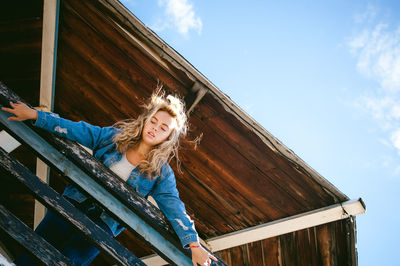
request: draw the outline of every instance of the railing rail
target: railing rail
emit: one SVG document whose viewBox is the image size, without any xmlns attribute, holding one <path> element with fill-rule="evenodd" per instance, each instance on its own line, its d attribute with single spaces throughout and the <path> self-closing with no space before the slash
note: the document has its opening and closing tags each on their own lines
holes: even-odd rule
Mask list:
<svg viewBox="0 0 400 266">
<path fill-rule="evenodd" d="M 73 265 L 73 263 L 56 249 L 45 241 L 16 217 L 4 207 L 5 206 L 0 205 L 0 230 L 1 230 L 26 248 L 29 252 L 33 254 L 36 259 L 47 265 Z"/>
</svg>

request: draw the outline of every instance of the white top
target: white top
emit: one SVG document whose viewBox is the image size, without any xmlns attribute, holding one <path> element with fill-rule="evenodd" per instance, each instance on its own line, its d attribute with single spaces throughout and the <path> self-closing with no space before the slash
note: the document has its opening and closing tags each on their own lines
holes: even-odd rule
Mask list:
<svg viewBox="0 0 400 266">
<path fill-rule="evenodd" d="M 132 165 L 127 159 L 126 154 L 125 152 L 122 156 L 121 160 L 118 162 L 117 162 L 110 166 L 110 169 L 122 179 L 125 181 L 128 179 L 132 171 L 136 166 Z"/>
</svg>

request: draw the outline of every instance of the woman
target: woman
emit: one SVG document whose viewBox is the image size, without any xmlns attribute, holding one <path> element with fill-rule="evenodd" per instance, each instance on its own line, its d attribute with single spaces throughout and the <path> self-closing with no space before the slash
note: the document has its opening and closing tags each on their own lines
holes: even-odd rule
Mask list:
<svg viewBox="0 0 400 266">
<path fill-rule="evenodd" d="M 143 112 L 137 119 L 118 122 L 112 127 L 97 127 L 84 122 L 74 122 L 61 118 L 55 114 L 35 110 L 20 102 L 14 103 L 10 102 L 11 108 L 1 108 L 15 115 L 7 119 L 16 121 L 35 120 L 34 125 L 77 142 L 93 150 L 93 155 L 146 198 L 151 195 L 171 223 L 183 246 L 191 249 L 193 265 L 211 265 L 211 259 L 217 259 L 200 246 L 193 222 L 188 216 L 183 203 L 179 198 L 176 186 L 174 174 L 167 162 L 173 156 L 177 157 L 180 138 L 186 135 L 187 129 L 187 119 L 182 101 L 178 98 L 171 95 L 165 96 L 164 92 L 159 88 L 152 95 Z M 36 230 L 36 232 L 44 237 L 77 265 L 88 265 L 96 256 L 99 252 L 96 248 L 82 238 L 78 233 L 74 233 L 71 227 L 49 211 Z M 73 204 L 87 213 L 89 217 L 111 235 L 116 237 L 124 228 L 95 203 L 86 204 L 91 201 L 73 186 L 68 185 L 63 194 Z M 16 261 L 17 265 L 32 265 L 32 261 L 28 261 L 27 256 L 20 256 Z M 60 237 L 60 231 L 64 233 Z"/>
</svg>

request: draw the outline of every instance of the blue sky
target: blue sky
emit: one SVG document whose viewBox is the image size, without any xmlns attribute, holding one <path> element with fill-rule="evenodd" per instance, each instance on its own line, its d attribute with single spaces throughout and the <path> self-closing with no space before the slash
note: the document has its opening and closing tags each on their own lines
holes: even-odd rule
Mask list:
<svg viewBox="0 0 400 266">
<path fill-rule="evenodd" d="M 359 265 L 399 265 L 397 257 L 400 217 L 397 206 L 400 183 L 400 1 L 362 1 L 358 0 L 298 1 L 245 1 L 147 0 L 122 0 L 123 4 L 218 87 L 265 128 L 292 150 L 308 164 L 352 199 L 363 198 L 367 206 L 367 213 L 357 216 Z"/>
</svg>

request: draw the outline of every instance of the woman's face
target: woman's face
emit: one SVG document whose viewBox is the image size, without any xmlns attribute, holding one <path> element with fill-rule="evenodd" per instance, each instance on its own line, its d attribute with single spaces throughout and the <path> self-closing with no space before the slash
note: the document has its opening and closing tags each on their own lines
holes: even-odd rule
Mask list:
<svg viewBox="0 0 400 266">
<path fill-rule="evenodd" d="M 176 125 L 176 121 L 168 112 L 164 111 L 159 111 L 145 123 L 143 130 L 142 137 L 142 141 L 146 144 L 152 147 L 161 143 L 165 141 L 169 136 L 174 129 Z"/>
</svg>

